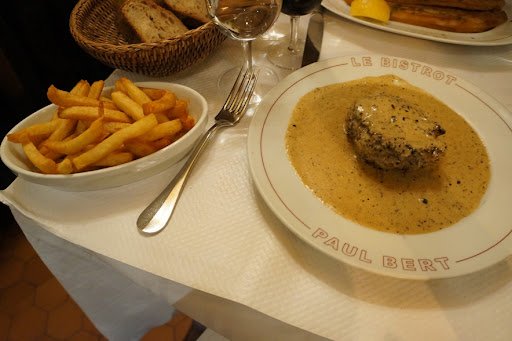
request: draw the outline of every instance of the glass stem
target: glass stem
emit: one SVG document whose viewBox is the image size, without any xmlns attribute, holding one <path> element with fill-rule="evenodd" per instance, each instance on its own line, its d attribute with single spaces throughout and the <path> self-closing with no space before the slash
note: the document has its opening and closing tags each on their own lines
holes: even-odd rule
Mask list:
<svg viewBox="0 0 512 341">
<path fill-rule="evenodd" d="M 298 27 L 300 16 L 291 16 L 290 19 L 290 28 L 291 26 L 290 38 L 289 42 L 288 49 L 292 54 L 296 54 L 298 51 Z"/>
<path fill-rule="evenodd" d="M 252 40 L 243 40 L 242 43 L 243 50 L 244 56 L 244 69 L 249 71 L 252 72 L 253 70 L 252 48 Z"/>
</svg>

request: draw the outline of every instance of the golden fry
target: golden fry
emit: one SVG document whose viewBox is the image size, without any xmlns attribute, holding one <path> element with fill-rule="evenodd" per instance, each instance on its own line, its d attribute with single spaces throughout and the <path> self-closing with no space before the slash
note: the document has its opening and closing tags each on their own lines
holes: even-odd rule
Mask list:
<svg viewBox="0 0 512 341">
<path fill-rule="evenodd" d="M 122 92 L 118 91 L 114 91 L 111 95 L 114 102 L 117 107 L 128 115 L 134 120 L 139 120 L 144 117 L 144 113 L 141 105 L 136 102 L 128 96 Z"/>
<path fill-rule="evenodd" d="M 90 88 L 90 85 L 88 81 L 84 80 L 80 80 L 70 91 L 71 94 L 79 96 L 87 96 L 89 92 Z"/>
<path fill-rule="evenodd" d="M 153 153 L 159 149 L 151 143 L 144 141 L 139 140 L 141 139 L 134 139 L 132 140 L 126 141 L 125 146 L 126 149 L 136 156 L 140 158 Z"/>
<path fill-rule="evenodd" d="M 85 96 L 77 95 L 71 93 L 63 90 L 57 89 L 55 86 L 51 85 L 47 92 L 47 96 L 50 101 L 56 105 L 63 107 L 78 106 L 93 106 L 98 107 L 102 102 L 94 98 L 90 98 Z M 111 103 L 105 102 L 104 104 L 105 108 L 116 109 Z"/>
<path fill-rule="evenodd" d="M 137 103 L 142 106 L 142 105 L 151 101 L 151 100 L 148 95 L 147 95 L 137 86 L 130 80 L 127 78 L 123 77 L 119 79 L 119 80 L 127 95 L 133 100 Z"/>
<path fill-rule="evenodd" d="M 40 152 L 48 158 L 55 160 L 62 158 L 66 154 L 56 152 L 46 147 L 46 141 L 43 141 L 39 146 L 39 148 Z M 61 140 L 63 141 L 68 141 L 74 138 L 80 134 L 75 131 L 72 134 Z"/>
<path fill-rule="evenodd" d="M 79 135 L 74 138 L 70 140 L 62 141 L 47 141 L 45 144 L 46 147 L 55 152 L 61 153 L 66 155 L 76 153 L 83 149 L 88 145 L 97 142 L 103 134 L 103 119 L 104 118 L 100 117 L 91 124 L 89 128 Z"/>
<path fill-rule="evenodd" d="M 73 170 L 73 165 L 70 159 L 68 158 L 66 158 L 57 164 L 57 173 L 62 174 L 69 174 L 73 173 L 74 169 Z"/>
<path fill-rule="evenodd" d="M 122 82 L 121 79 L 119 79 L 115 82 L 114 87 L 114 91 L 119 91 L 124 93 L 127 94 L 127 91 Z"/>
<path fill-rule="evenodd" d="M 166 91 L 164 95 L 158 99 L 150 102 L 148 102 L 142 105 L 143 106 L 144 114 L 157 113 L 162 113 L 166 111 L 171 110 L 176 104 L 176 96 L 173 92 Z"/>
<path fill-rule="evenodd" d="M 157 140 L 151 142 L 152 145 L 158 150 L 163 148 L 169 145 L 176 140 L 172 137 L 164 137 Z"/>
<path fill-rule="evenodd" d="M 35 124 L 26 128 L 25 128 L 20 131 L 13 133 L 7 135 L 7 139 L 12 142 L 19 143 L 23 143 L 27 139 L 36 139 L 49 136 L 58 128 L 60 122 L 57 120 L 53 120 L 43 123 Z"/>
<path fill-rule="evenodd" d="M 184 100 L 178 99 L 175 105 L 172 109 L 168 111 L 168 117 L 172 119 L 177 118 L 183 118 L 187 116 L 188 114 L 188 102 Z"/>
<path fill-rule="evenodd" d="M 182 129 L 182 125 L 179 119 L 174 120 L 170 121 L 159 124 L 145 134 L 140 139 L 143 141 L 154 141 L 164 137 L 171 137 L 176 134 Z"/>
<path fill-rule="evenodd" d="M 105 131 L 111 134 L 121 129 L 125 128 L 130 125 L 130 123 L 116 122 L 105 122 L 103 126 Z"/>
<path fill-rule="evenodd" d="M 104 87 L 104 82 L 103 80 L 100 80 L 93 82 L 86 97 L 97 99 L 100 99 L 100 97 Z"/>
<path fill-rule="evenodd" d="M 48 138 L 39 145 L 39 149 L 42 154 L 54 160 L 58 157 L 58 153 L 53 153 L 49 154 L 50 152 L 48 148 L 44 145 L 48 141 L 60 141 L 71 135 L 76 126 L 76 120 L 60 119 L 59 117 L 59 125 L 52 133 Z"/>
<path fill-rule="evenodd" d="M 158 124 L 158 123 L 153 113 L 135 122 L 129 126 L 114 133 L 99 143 L 91 149 L 76 157 L 72 160 L 75 167 L 78 171 L 86 167 L 95 163 L 121 147 L 126 140 L 132 139 L 140 136 L 146 133 Z"/>
<path fill-rule="evenodd" d="M 93 164 L 92 166 L 101 167 L 109 167 L 119 165 L 133 160 L 134 159 L 134 155 L 132 153 L 128 152 L 115 152 L 110 154 L 98 161 Z"/>
<path fill-rule="evenodd" d="M 166 114 L 164 113 L 155 113 L 156 118 L 159 123 L 162 123 L 170 121 L 170 120 Z"/>
<path fill-rule="evenodd" d="M 60 124 L 50 136 L 47 140 L 58 141 L 63 140 L 71 134 L 76 126 L 76 120 L 60 119 Z"/>
<path fill-rule="evenodd" d="M 77 125 L 75 131 L 76 134 L 80 134 L 86 130 L 89 126 L 90 125 L 90 121 L 83 120 L 79 120 L 77 123 Z"/>
<path fill-rule="evenodd" d="M 183 129 L 185 132 L 190 130 L 195 124 L 195 120 L 192 116 L 188 115 L 184 118 L 180 118 L 181 123 L 182 121 Z"/>
<path fill-rule="evenodd" d="M 63 109 L 58 115 L 62 118 L 80 120 L 87 120 L 92 121 L 100 117 L 100 111 L 99 107 L 77 106 L 74 106 Z M 104 120 L 106 121 L 123 122 L 128 123 L 132 121 L 130 117 L 123 112 L 118 110 L 108 109 L 104 109 L 103 114 Z"/>
<path fill-rule="evenodd" d="M 168 91 L 163 89 L 145 88 L 141 88 L 144 93 L 152 100 L 157 100 L 161 98 L 161 97 Z"/>
<path fill-rule="evenodd" d="M 39 169 L 42 173 L 49 174 L 53 174 L 57 173 L 57 164 L 52 160 L 42 155 L 32 142 L 28 142 L 23 144 L 23 149 L 27 157 L 32 163 L 35 167 Z"/>
</svg>

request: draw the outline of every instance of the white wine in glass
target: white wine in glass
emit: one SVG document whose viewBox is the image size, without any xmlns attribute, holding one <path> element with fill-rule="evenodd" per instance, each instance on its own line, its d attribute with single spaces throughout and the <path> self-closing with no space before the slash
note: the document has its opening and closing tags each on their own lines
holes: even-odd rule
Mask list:
<svg viewBox="0 0 512 341">
<path fill-rule="evenodd" d="M 254 68 L 252 57 L 252 41 L 265 32 L 272 26 L 280 13 L 282 0 L 206 0 L 208 11 L 214 23 L 220 27 L 230 38 L 241 41 L 244 53 L 244 68 L 252 70 Z M 268 89 L 261 89 L 261 83 L 267 84 L 272 87 L 278 80 L 276 74 L 269 68 L 258 67 L 259 77 L 258 85 L 255 91 L 255 97 L 261 97 L 262 92 Z M 234 79 L 240 68 L 238 67 L 226 71 L 219 79 L 219 85 L 224 86 L 231 83 L 230 80 Z"/>
</svg>

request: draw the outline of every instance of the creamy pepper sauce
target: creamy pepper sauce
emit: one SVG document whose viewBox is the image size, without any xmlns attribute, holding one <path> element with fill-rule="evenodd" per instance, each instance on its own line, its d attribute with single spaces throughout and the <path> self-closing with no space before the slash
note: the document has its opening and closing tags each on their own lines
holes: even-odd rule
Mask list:
<svg viewBox="0 0 512 341">
<path fill-rule="evenodd" d="M 487 188 L 490 176 L 490 168 L 488 154 L 479 136 L 464 119 L 444 104 L 429 94 L 392 75 L 369 77 L 344 83 L 334 84 L 315 89 L 301 98 L 294 109 L 286 134 L 286 144 L 289 159 L 304 184 L 325 204 L 341 215 L 362 225 L 378 230 L 403 234 L 413 234 L 426 233 L 447 227 L 467 216 L 477 208 Z M 447 146 L 444 156 L 433 169 L 410 172 L 380 170 L 359 160 L 346 136 L 344 127 L 347 116 L 357 98 L 374 94 L 398 96 L 422 108 L 432 121 L 437 121 L 447 132 L 442 136 Z"/>
</svg>

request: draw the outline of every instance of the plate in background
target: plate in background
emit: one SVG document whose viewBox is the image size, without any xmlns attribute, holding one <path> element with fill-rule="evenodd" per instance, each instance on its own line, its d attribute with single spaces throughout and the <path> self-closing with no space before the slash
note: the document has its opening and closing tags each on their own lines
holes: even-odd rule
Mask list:
<svg viewBox="0 0 512 341">
<path fill-rule="evenodd" d="M 390 32 L 423 39 L 453 44 L 479 46 L 496 46 L 512 44 L 512 4 L 507 1 L 504 8 L 509 18 L 507 22 L 489 31 L 480 33 L 458 33 L 432 29 L 403 23 L 390 21 L 384 24 L 361 19 L 350 15 L 350 6 L 347 5 L 344 0 L 323 0 L 322 6 L 334 13 L 349 20 L 366 26 Z"/>
</svg>

